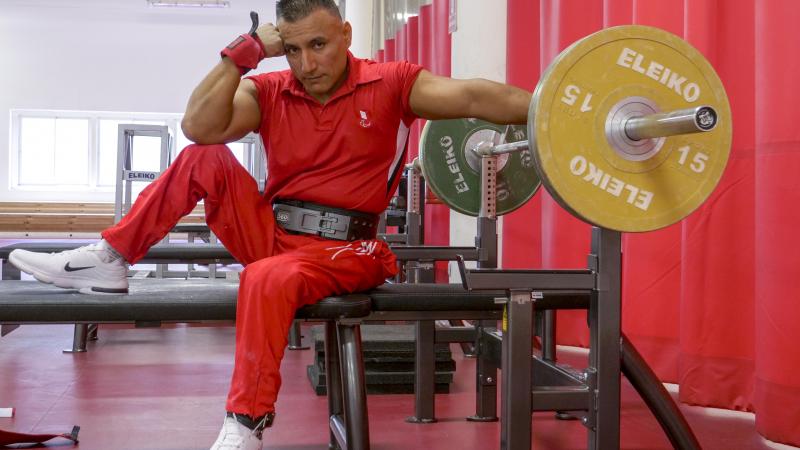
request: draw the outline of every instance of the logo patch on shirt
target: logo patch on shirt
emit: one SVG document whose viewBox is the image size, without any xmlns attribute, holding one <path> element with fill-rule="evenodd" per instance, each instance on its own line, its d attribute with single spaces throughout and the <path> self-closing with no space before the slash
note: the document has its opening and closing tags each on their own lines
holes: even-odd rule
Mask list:
<svg viewBox="0 0 800 450">
<path fill-rule="evenodd" d="M 364 128 L 368 128 L 372 125 L 367 115 L 367 112 L 363 110 L 360 110 L 360 125 Z"/>
</svg>

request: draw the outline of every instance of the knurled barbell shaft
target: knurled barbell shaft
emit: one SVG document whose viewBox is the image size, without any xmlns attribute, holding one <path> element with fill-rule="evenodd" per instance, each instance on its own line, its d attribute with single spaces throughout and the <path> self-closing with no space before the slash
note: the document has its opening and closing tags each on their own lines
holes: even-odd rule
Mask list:
<svg viewBox="0 0 800 450">
<path fill-rule="evenodd" d="M 700 106 L 691 108 L 630 118 L 625 122 L 624 127 L 625 134 L 633 141 L 677 135 L 710 131 L 717 125 L 717 112 L 709 106 Z"/>
</svg>

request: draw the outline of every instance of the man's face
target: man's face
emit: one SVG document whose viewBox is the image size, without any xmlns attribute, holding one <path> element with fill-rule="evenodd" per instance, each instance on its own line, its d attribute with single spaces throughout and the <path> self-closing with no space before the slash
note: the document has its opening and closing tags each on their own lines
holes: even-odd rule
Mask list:
<svg viewBox="0 0 800 450">
<path fill-rule="evenodd" d="M 279 20 L 277 25 L 284 44 L 287 60 L 294 75 L 310 95 L 323 102 L 327 100 L 343 82 L 347 64 L 347 51 L 351 42 L 351 29 L 349 23 L 345 23 L 324 9 L 317 9 L 307 16 L 295 22 Z"/>
</svg>

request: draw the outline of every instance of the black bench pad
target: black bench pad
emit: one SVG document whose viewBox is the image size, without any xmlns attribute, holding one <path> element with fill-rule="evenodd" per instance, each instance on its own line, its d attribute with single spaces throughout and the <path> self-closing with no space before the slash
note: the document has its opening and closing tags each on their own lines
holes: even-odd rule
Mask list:
<svg viewBox="0 0 800 450">
<path fill-rule="evenodd" d="M 6 280 L 0 282 L 0 323 L 68 323 L 83 322 L 88 323 L 182 321 L 209 320 L 235 320 L 238 281 L 196 279 L 188 280 L 164 279 L 142 280 L 130 280 L 131 287 L 129 295 L 86 295 L 33 281 Z M 364 317 L 370 313 L 371 303 L 368 296 L 361 294 L 327 297 L 316 304 L 305 306 L 297 311 L 296 317 L 303 319 L 333 319 L 349 317 Z"/>
</svg>

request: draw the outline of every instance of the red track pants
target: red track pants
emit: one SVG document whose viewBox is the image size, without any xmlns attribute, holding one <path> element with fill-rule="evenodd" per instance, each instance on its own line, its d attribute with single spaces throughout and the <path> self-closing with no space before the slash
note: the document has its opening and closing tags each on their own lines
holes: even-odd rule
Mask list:
<svg viewBox="0 0 800 450">
<path fill-rule="evenodd" d="M 141 259 L 150 247 L 162 239 L 182 217 L 192 211 L 199 200 L 204 199 L 207 224 L 236 259 L 246 266 L 241 275 L 238 294 L 235 363 L 226 409 L 231 412 L 257 417 L 273 411 L 281 381 L 279 370 L 296 308 L 329 296 L 371 289 L 396 273 L 395 257 L 385 243 L 379 240 L 346 242 L 288 233 L 275 224 L 271 205 L 258 191 L 256 182 L 239 163 L 225 145 L 191 145 L 182 151 L 170 167 L 155 181 L 143 190 L 129 212 L 122 221 L 102 233 L 103 238 L 131 264 Z"/>
</svg>

